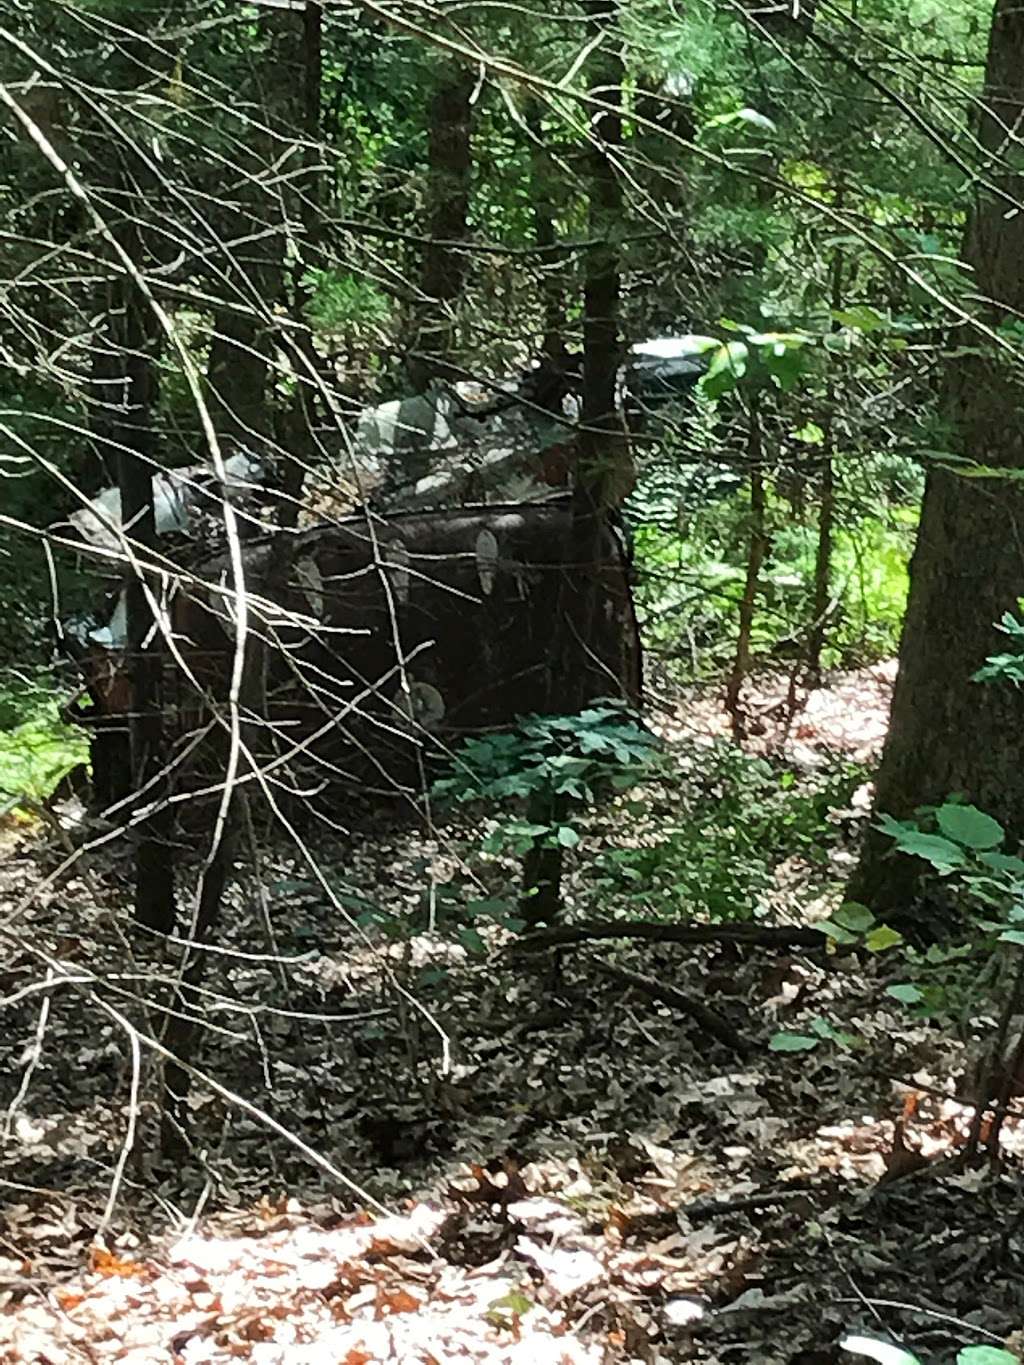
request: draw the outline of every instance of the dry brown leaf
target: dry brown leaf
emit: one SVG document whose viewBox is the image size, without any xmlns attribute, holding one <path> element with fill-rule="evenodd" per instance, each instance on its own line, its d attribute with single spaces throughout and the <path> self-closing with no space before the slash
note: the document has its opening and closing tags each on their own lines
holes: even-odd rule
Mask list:
<svg viewBox="0 0 1024 1365">
<path fill-rule="evenodd" d="M 394 1314 L 419 1312 L 423 1305 L 421 1300 L 403 1288 L 399 1287 L 388 1289 L 380 1287 L 377 1292 L 375 1303 L 376 1316 L 381 1317 Z"/>
<path fill-rule="evenodd" d="M 126 1260 L 100 1246 L 92 1246 L 90 1253 L 90 1264 L 92 1270 L 104 1277 L 129 1278 L 141 1279 L 147 1277 L 149 1273 L 148 1268 L 143 1264 Z"/>
</svg>

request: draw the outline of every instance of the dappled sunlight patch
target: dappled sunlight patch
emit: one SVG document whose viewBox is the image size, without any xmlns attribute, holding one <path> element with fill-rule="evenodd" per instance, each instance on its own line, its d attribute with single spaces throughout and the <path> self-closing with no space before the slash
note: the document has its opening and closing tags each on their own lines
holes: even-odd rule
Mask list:
<svg viewBox="0 0 1024 1365">
<path fill-rule="evenodd" d="M 785 1151 L 794 1163 L 784 1172 L 786 1179 L 831 1172 L 846 1181 L 873 1184 L 897 1180 L 935 1164 L 959 1157 L 967 1146 L 975 1119 L 975 1108 L 952 1095 L 911 1091 L 904 1095 L 901 1114 L 894 1118 L 865 1114 L 820 1126 L 810 1138 L 787 1143 Z M 999 1141 L 1004 1158 L 1024 1159 L 1024 1115 L 1011 1110 L 1000 1128 Z M 980 1125 L 983 1143 L 992 1119 L 985 1117 Z"/>
<path fill-rule="evenodd" d="M 502 1182 L 479 1167 L 442 1201 L 413 1203 L 403 1213 L 377 1219 L 361 1214 L 308 1216 L 292 1199 L 219 1220 L 221 1231 L 191 1231 L 160 1256 L 93 1248 L 87 1270 L 68 1283 L 9 1306 L 0 1317 L 0 1343 L 5 1361 L 132 1362 L 172 1359 L 182 1364 L 236 1358 L 283 1365 L 319 1362 L 471 1359 L 511 1365 L 550 1361 L 552 1365 L 584 1365 L 605 1359 L 608 1347 L 661 1329 L 686 1330 L 704 1316 L 697 1275 L 682 1235 L 655 1246 L 626 1246 L 620 1223 L 600 1227 L 561 1198 L 530 1192 L 518 1172 Z M 708 1271 L 735 1257 L 735 1238 L 702 1258 Z M 480 1231 L 488 1233 L 480 1256 Z"/>
<path fill-rule="evenodd" d="M 867 668 L 835 673 L 824 686 L 799 693 L 799 707 L 792 719 L 788 718 L 789 674 L 754 674 L 748 679 L 745 706 L 753 721 L 746 747 L 755 753 L 767 748 L 803 766 L 819 768 L 825 754 L 840 754 L 859 763 L 878 759 L 888 726 L 891 697 L 897 669 L 897 660 L 888 660 Z M 652 722 L 667 740 L 694 740 L 708 743 L 730 735 L 730 719 L 723 705 L 720 687 L 688 690 L 669 712 L 659 713 Z"/>
</svg>

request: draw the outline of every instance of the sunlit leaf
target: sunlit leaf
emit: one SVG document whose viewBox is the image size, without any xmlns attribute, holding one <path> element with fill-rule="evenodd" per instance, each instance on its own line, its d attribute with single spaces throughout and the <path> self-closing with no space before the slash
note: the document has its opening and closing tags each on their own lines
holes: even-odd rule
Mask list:
<svg viewBox="0 0 1024 1365">
<path fill-rule="evenodd" d="M 820 445 L 824 442 L 825 434 L 824 430 L 816 423 L 810 421 L 792 433 L 794 439 L 809 445 Z"/>
<path fill-rule="evenodd" d="M 902 934 L 886 925 L 880 925 L 867 935 L 865 942 L 865 946 L 868 951 L 875 953 L 881 953 L 904 942 Z"/>
<path fill-rule="evenodd" d="M 917 1004 L 924 998 L 923 992 L 916 986 L 911 983 L 897 983 L 886 988 L 886 994 L 904 1004 Z"/>
</svg>

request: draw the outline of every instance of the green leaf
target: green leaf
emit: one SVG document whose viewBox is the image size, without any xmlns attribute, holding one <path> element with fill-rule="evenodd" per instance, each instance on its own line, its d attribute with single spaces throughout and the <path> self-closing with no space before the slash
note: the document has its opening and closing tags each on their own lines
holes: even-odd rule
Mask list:
<svg viewBox="0 0 1024 1365">
<path fill-rule="evenodd" d="M 859 935 L 832 921 L 826 920 L 817 923 L 815 927 L 835 942 L 846 945 L 858 942 Z"/>
<path fill-rule="evenodd" d="M 839 1031 L 826 1019 L 819 1017 L 812 1020 L 810 1024 L 811 1031 L 820 1038 L 835 1042 L 843 1048 L 847 1048 L 855 1044 L 857 1040 L 853 1035 Z"/>
<path fill-rule="evenodd" d="M 713 399 L 721 396 L 734 388 L 747 371 L 749 356 L 749 350 L 745 342 L 731 341 L 721 345 L 714 353 L 707 371 L 700 381 L 700 386 L 706 397 Z"/>
<path fill-rule="evenodd" d="M 772 1037 L 769 1043 L 770 1050 L 777 1052 L 799 1052 L 812 1050 L 817 1047 L 821 1041 L 819 1037 L 798 1034 L 787 1032 L 779 1032 Z"/>
<path fill-rule="evenodd" d="M 515 908 L 515 902 L 504 898 L 490 898 L 492 899 L 471 900 L 466 903 L 466 910 L 471 915 L 504 920 L 510 911 Z"/>
<path fill-rule="evenodd" d="M 967 1347 L 961 1350 L 956 1357 L 956 1365 L 1019 1365 L 1019 1359 L 1017 1355 L 1003 1349 L 987 1345 Z"/>
<path fill-rule="evenodd" d="M 580 835 L 572 826 L 566 825 L 560 825 L 556 831 L 556 837 L 558 844 L 564 848 L 575 848 L 580 842 Z"/>
<path fill-rule="evenodd" d="M 915 828 L 900 828 L 896 834 L 881 822 L 879 827 L 894 838 L 901 852 L 920 858 L 928 862 L 940 872 L 948 872 L 965 865 L 965 855 L 962 848 L 957 844 L 940 836 L 929 834 Z M 897 825 L 894 820 L 890 825 Z"/>
<path fill-rule="evenodd" d="M 858 305 L 847 309 L 834 311 L 832 315 L 833 319 L 842 325 L 864 332 L 872 332 L 885 328 L 890 325 L 888 319 L 876 309 L 866 305 Z"/>
<path fill-rule="evenodd" d="M 800 441 L 805 444 L 819 446 L 823 444 L 825 436 L 824 430 L 816 423 L 810 421 L 792 433 L 793 439 Z"/>
<path fill-rule="evenodd" d="M 863 933 L 870 929 L 875 923 L 875 917 L 869 908 L 857 902 L 850 901 L 841 904 L 831 917 L 832 921 L 855 933 Z"/>
<path fill-rule="evenodd" d="M 924 999 L 924 994 L 919 988 L 911 983 L 897 983 L 886 988 L 886 994 L 901 1003 L 910 1005 L 918 1003 Z"/>
<path fill-rule="evenodd" d="M 532 1310 L 535 1306 L 534 1302 L 525 1295 L 518 1287 L 514 1287 L 506 1294 L 492 1302 L 489 1306 L 489 1310 L 507 1310 L 521 1316 Z"/>
<path fill-rule="evenodd" d="M 938 825 L 944 835 L 962 845 L 977 850 L 991 850 L 1003 842 L 1004 829 L 995 819 L 971 805 L 947 804 L 939 808 L 936 815 Z"/>
<path fill-rule="evenodd" d="M 899 1347 L 883 1342 L 861 1336 L 849 1335 L 840 1342 L 841 1349 L 853 1354 L 869 1358 L 883 1365 L 922 1365 L 918 1358 Z"/>
<path fill-rule="evenodd" d="M 468 953 L 477 956 L 485 955 L 487 949 L 483 939 L 476 929 L 469 927 L 463 927 L 458 930 L 457 938 Z"/>
<path fill-rule="evenodd" d="M 1013 874 L 1017 876 L 1024 876 L 1024 860 L 1019 857 L 998 852 L 984 852 L 979 855 L 979 861 L 992 869 Z"/>
<path fill-rule="evenodd" d="M 1016 945 L 1024 945 L 1024 931 L 1018 930 L 1006 930 L 999 935 L 999 941 L 1010 943 Z"/>
<path fill-rule="evenodd" d="M 887 925 L 880 925 L 867 935 L 864 945 L 869 952 L 880 953 L 904 942 L 902 935 Z"/>
</svg>

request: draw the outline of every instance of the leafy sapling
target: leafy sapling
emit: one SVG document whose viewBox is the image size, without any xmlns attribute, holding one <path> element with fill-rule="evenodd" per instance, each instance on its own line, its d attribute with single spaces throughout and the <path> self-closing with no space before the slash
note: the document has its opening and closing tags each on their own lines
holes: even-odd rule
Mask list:
<svg viewBox="0 0 1024 1365">
<path fill-rule="evenodd" d="M 524 860 L 519 916 L 530 927 L 557 919 L 561 908 L 564 854 L 581 843 L 580 816 L 601 799 L 623 792 L 654 772 L 660 759 L 660 744 L 627 706 L 614 700 L 602 700 L 574 716 L 525 716 L 513 731 L 465 741 L 455 755 L 452 774 L 434 783 L 435 796 L 466 805 L 496 806 L 511 814 L 483 843 L 485 852 L 512 852 Z"/>
</svg>

